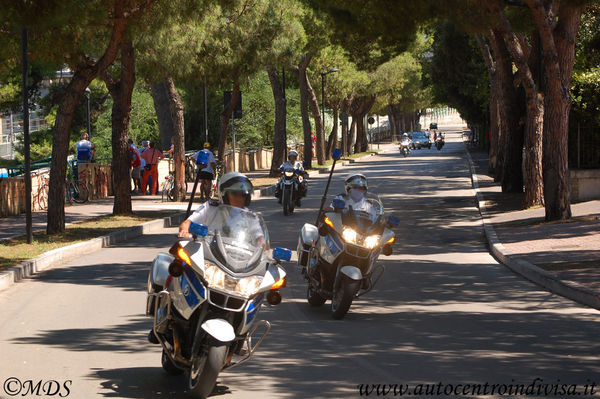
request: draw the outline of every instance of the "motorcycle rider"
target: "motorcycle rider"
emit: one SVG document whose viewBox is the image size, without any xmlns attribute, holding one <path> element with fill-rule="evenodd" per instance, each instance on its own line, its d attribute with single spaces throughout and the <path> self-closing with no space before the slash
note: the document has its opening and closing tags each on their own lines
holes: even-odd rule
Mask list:
<svg viewBox="0 0 600 399">
<path fill-rule="evenodd" d="M 363 174 L 355 173 L 348 176 L 345 181 L 345 192 L 336 196 L 328 208 L 325 209 L 324 212 L 333 212 L 336 208 L 336 200 L 343 200 L 345 204 L 344 210 L 351 206 L 355 210 L 363 211 L 368 213 L 372 213 L 372 205 L 369 201 L 365 201 L 367 190 L 368 192 L 368 184 L 367 179 Z"/>
<path fill-rule="evenodd" d="M 183 222 L 179 225 L 179 237 L 186 238 L 191 238 L 194 236 L 188 231 L 191 223 L 206 224 L 207 222 L 216 211 L 219 204 L 229 205 L 233 207 L 248 210 L 248 206 L 250 205 L 253 188 L 251 181 L 244 175 L 238 172 L 230 172 L 223 175 L 220 180 L 219 189 L 220 201 L 211 200 L 201 206 Z M 260 244 L 262 240 L 262 229 L 257 219 L 256 225 L 251 227 L 249 233 L 255 237 L 256 241 Z M 236 213 L 230 213 L 231 223 L 227 223 L 234 228 Z"/>
<path fill-rule="evenodd" d="M 402 137 L 401 138 L 400 144 L 402 147 L 405 146 L 409 148 L 410 150 L 410 146 L 412 143 L 412 141 L 407 133 L 403 133 Z"/>
<path fill-rule="evenodd" d="M 298 154 L 295 150 L 291 150 L 288 154 L 288 160 L 283 163 L 280 167 L 281 172 L 287 168 L 291 168 L 297 171 L 298 175 L 302 175 L 305 177 L 306 173 L 301 162 L 297 160 Z M 300 182 L 299 188 L 300 194 L 296 201 L 296 206 L 301 206 L 301 202 L 300 198 L 306 196 L 307 191 L 306 182 L 305 178 L 301 184 Z M 277 183 L 275 191 L 275 195 L 278 199 L 278 203 L 282 204 L 281 203 L 282 197 L 283 175 Z"/>
</svg>

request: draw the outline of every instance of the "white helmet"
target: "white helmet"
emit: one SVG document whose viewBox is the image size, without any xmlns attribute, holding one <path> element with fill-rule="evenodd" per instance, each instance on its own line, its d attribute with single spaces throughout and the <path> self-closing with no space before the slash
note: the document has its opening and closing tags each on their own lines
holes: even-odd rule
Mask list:
<svg viewBox="0 0 600 399">
<path fill-rule="evenodd" d="M 290 150 L 292 151 L 289 151 L 288 156 L 288 160 L 291 156 L 295 156 L 297 160 L 298 157 L 298 153 L 294 150 Z"/>
<path fill-rule="evenodd" d="M 345 187 L 346 193 L 349 193 L 350 189 L 355 188 L 362 189 L 366 191 L 368 190 L 368 186 L 366 177 L 362 174 L 352 174 L 348 176 L 348 177 L 345 181 Z"/>
<path fill-rule="evenodd" d="M 229 205 L 229 200 L 226 193 L 229 192 L 243 193 L 246 197 L 245 207 L 248 207 L 251 201 L 251 196 L 253 192 L 253 186 L 250 180 L 244 175 L 238 172 L 230 172 L 223 175 L 220 180 L 219 187 L 219 193 L 220 199 L 223 204 Z"/>
</svg>

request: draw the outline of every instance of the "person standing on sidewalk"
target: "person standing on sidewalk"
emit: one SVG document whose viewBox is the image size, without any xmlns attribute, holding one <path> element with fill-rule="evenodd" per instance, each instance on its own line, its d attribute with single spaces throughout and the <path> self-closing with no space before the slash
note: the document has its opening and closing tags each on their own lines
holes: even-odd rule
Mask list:
<svg viewBox="0 0 600 399">
<path fill-rule="evenodd" d="M 157 190 L 158 174 L 158 167 L 157 167 L 159 160 L 165 158 L 161 151 L 154 149 L 155 145 L 153 141 L 150 141 L 149 146 L 151 147 L 142 154 L 142 158 L 146 161 L 146 165 L 144 171 L 144 175 L 142 185 L 143 188 L 145 188 L 147 184 L 149 176 L 152 176 L 151 193 L 153 195 L 155 195 Z"/>
<path fill-rule="evenodd" d="M 141 194 L 141 156 L 133 143 L 133 141 L 131 138 L 127 140 L 129 144 L 128 151 L 129 158 L 131 162 L 131 177 L 134 183 L 134 187 L 133 194 Z"/>
</svg>

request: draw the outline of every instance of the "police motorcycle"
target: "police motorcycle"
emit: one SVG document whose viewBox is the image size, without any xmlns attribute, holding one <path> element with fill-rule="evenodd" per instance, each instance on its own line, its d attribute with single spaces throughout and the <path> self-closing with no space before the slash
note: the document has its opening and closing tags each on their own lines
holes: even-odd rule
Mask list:
<svg viewBox="0 0 600 399">
<path fill-rule="evenodd" d="M 245 209 L 220 204 L 214 207 L 205 224 L 191 223 L 189 229 L 194 239 L 180 239 L 170 248 L 169 253 L 159 253 L 154 260 L 149 273 L 146 315 L 154 318 L 153 328 L 149 335 L 150 342 L 162 345 L 161 363 L 166 372 L 173 375 L 186 372 L 189 392 L 196 398 L 206 398 L 213 390 L 219 373 L 247 361 L 257 350 L 270 330 L 270 323 L 265 320 L 258 320 L 257 316 L 265 299 L 271 306 L 281 303 L 280 289 L 286 285 L 286 273 L 279 263 L 290 260 L 291 251 L 280 247 L 270 250 L 268 232 L 261 216 Z"/>
<path fill-rule="evenodd" d="M 299 200 L 301 195 L 300 188 L 304 181 L 304 177 L 300 170 L 294 169 L 289 166 L 282 167 L 282 176 L 280 184 L 281 200 L 283 208 L 283 214 L 287 216 L 294 212 L 295 205 Z"/>
<path fill-rule="evenodd" d="M 402 137 L 399 145 L 399 149 L 405 158 L 409 155 L 412 142 L 406 133 L 404 133 Z"/>
<path fill-rule="evenodd" d="M 435 145 L 438 151 L 440 151 L 444 145 L 445 143 L 445 136 L 444 134 L 440 132 L 436 137 Z"/>
<path fill-rule="evenodd" d="M 384 266 L 375 264 L 380 254 L 391 255 L 395 235 L 391 228 L 399 223 L 395 217 L 385 218 L 381 200 L 375 194 L 366 194 L 356 208 L 340 199 L 334 199 L 334 211 L 326 212 L 315 225 L 307 223 L 301 229 L 297 250 L 299 267 L 308 283 L 307 292 L 308 303 L 314 307 L 322 306 L 327 300 L 331 300 L 331 314 L 334 319 L 342 319 L 348 311 L 354 299 L 371 291 L 384 273 Z M 329 181 L 321 205 L 322 210 L 329 185 Z"/>
</svg>

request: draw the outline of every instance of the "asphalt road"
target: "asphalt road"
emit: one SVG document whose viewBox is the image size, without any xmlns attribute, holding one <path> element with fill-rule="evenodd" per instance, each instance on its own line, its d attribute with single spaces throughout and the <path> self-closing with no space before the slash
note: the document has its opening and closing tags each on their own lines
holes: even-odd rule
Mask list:
<svg viewBox="0 0 600 399">
<path fill-rule="evenodd" d="M 343 191 L 342 176 L 351 171 L 360 171 L 368 177 L 371 191 L 380 194 L 387 209 L 401 219 L 393 256 L 380 258 L 387 271 L 374 291 L 356 301 L 343 321 L 332 320 L 327 306 L 318 309 L 310 308 L 305 299 L 305 284 L 295 264 L 286 264 L 290 279 L 282 305 L 263 308 L 261 316 L 272 323 L 272 330 L 255 359 L 220 375 L 217 387 L 223 398 L 333 398 L 360 397 L 359 384 L 396 384 L 397 397 L 401 385 L 433 384 L 431 392 L 453 397 L 472 397 L 478 387 L 506 395 L 522 383 L 525 391 L 531 386 L 533 397 L 564 397 L 561 384 L 578 384 L 578 391 L 584 393 L 584 384 L 600 383 L 598 312 L 548 293 L 508 271 L 488 254 L 459 135 L 448 134 L 444 150 L 414 150 L 408 158 L 401 158 L 396 150 L 358 162 L 335 173 L 331 195 Z M 152 321 L 144 316 L 147 269 L 155 254 L 171 246 L 176 230 L 170 229 L 163 234 L 147 236 L 85 256 L 20 283 L 0 294 L 0 398 L 7 398 L 21 382 L 21 396 L 29 381 L 61 385 L 61 394 L 76 398 L 166 398 L 185 397 L 185 378 L 166 376 L 160 365 L 160 348 L 145 341 Z M 262 212 L 270 230 L 271 244 L 295 249 L 299 230 L 304 222 L 314 222 L 326 178 L 322 175 L 311 180 L 309 196 L 292 216 L 284 217 L 274 198 L 256 200 L 253 207 Z"/>
</svg>

